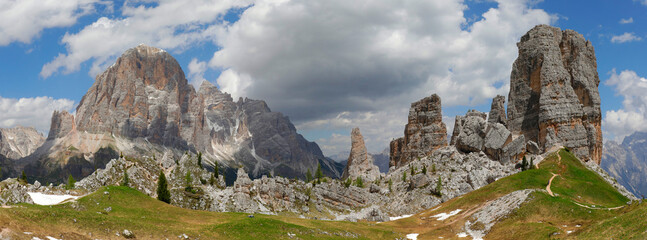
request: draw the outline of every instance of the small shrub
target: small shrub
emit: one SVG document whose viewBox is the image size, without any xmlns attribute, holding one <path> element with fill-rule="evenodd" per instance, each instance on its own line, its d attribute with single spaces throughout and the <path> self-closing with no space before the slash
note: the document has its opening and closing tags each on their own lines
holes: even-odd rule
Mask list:
<svg viewBox="0 0 647 240">
<path fill-rule="evenodd" d="M 432 172 L 435 173 L 437 172 L 436 165 L 434 164 L 432 164 Z"/>
<path fill-rule="evenodd" d="M 126 170 L 124 170 L 124 176 L 121 183 L 121 186 L 124 186 L 128 187 L 129 185 L 129 178 Z"/>
<path fill-rule="evenodd" d="M 358 177 L 355 181 L 355 186 L 360 187 L 358 188 L 363 188 L 364 186 L 363 179 L 360 177 Z"/>
<path fill-rule="evenodd" d="M 197 156 L 198 166 L 201 168 L 199 169 L 203 169 L 202 162 L 202 153 L 200 152 L 199 151 Z"/>
<path fill-rule="evenodd" d="M 75 181 L 74 177 L 70 174 L 69 174 L 67 183 L 66 188 L 67 189 L 72 189 L 76 186 L 74 186 L 76 181 Z"/>
<path fill-rule="evenodd" d="M 413 167 L 414 166 L 410 166 L 410 170 L 411 176 L 414 176 L 415 175 L 415 171 Z"/>
<path fill-rule="evenodd" d="M 388 182 L 388 186 L 389 192 L 392 192 L 392 184 L 393 184 L 391 179 L 389 179 Z"/>
<path fill-rule="evenodd" d="M 422 172 L 423 175 L 426 175 L 427 174 L 427 170 L 426 165 L 423 165 Z"/>
<path fill-rule="evenodd" d="M 352 183 L 352 180 L 349 178 L 348 178 L 344 181 L 343 185 L 344 183 L 344 187 L 348 188 Z"/>
<path fill-rule="evenodd" d="M 403 172 L 402 181 L 405 182 L 406 182 L 407 177 L 406 172 Z"/>
</svg>

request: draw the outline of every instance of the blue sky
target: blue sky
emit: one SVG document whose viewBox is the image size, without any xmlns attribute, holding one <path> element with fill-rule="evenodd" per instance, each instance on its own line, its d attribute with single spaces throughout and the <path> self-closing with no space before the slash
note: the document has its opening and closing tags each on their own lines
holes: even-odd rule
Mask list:
<svg viewBox="0 0 647 240">
<path fill-rule="evenodd" d="M 647 131 L 647 105 L 641 93 L 647 74 L 645 67 L 647 28 L 647 0 L 611 1 L 607 0 L 585 1 L 444 1 L 313 1 L 285 0 L 211 1 L 193 0 L 182 5 L 171 1 L 129 1 L 71 0 L 64 6 L 52 0 L 30 0 L 18 1 L 0 0 L 0 34 L 0 128 L 21 125 L 33 126 L 46 133 L 52 110 L 72 110 L 95 80 L 93 76 L 114 62 L 121 52 L 140 43 L 164 48 L 177 58 L 190 81 L 195 84 L 205 78 L 233 95 L 266 100 L 272 109 L 287 114 L 306 138 L 317 142 L 327 155 L 347 151 L 350 146 L 349 129 L 358 125 L 367 139 L 369 151 L 376 152 L 386 148 L 391 138 L 402 136 L 409 103 L 437 92 L 443 97 L 443 112 L 450 131 L 454 116 L 464 114 L 469 108 L 489 112 L 490 98 L 497 94 L 507 95 L 507 85 L 511 63 L 516 56 L 515 41 L 535 24 L 544 23 L 564 29 L 574 29 L 593 43 L 597 55 L 605 138 L 618 140 L 634 131 Z"/>
</svg>

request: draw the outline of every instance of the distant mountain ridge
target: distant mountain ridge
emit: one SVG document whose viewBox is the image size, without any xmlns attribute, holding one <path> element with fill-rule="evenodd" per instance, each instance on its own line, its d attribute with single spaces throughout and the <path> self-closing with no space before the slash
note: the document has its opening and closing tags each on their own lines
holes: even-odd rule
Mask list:
<svg viewBox="0 0 647 240">
<path fill-rule="evenodd" d="M 601 167 L 617 180 L 620 184 L 624 186 L 630 191 L 639 197 L 647 196 L 647 132 L 636 132 L 624 138 L 623 142 L 619 144 L 613 141 L 608 141 L 604 144 Z"/>
</svg>

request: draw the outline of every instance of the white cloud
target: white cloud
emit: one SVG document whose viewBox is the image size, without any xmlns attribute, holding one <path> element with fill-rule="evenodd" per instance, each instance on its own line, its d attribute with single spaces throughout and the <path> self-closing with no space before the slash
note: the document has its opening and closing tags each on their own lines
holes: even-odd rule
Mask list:
<svg viewBox="0 0 647 240">
<path fill-rule="evenodd" d="M 615 68 L 611 73 L 610 77 L 604 84 L 615 87 L 616 93 L 624 98 L 623 103 L 623 109 L 607 111 L 602 123 L 606 135 L 617 141 L 621 141 L 626 136 L 638 131 L 647 131 L 647 95 L 643 94 L 647 91 L 647 79 L 639 76 L 634 71 L 626 70 L 617 75 Z"/>
<path fill-rule="evenodd" d="M 626 24 L 633 23 L 633 21 L 634 21 L 632 17 L 631 17 L 627 19 L 622 19 L 618 22 L 621 24 Z"/>
<path fill-rule="evenodd" d="M 97 3 L 106 4 L 111 6 L 111 3 L 98 0 L 67 0 L 63 1 L 57 0 L 0 0 L 0 46 L 4 46 L 14 42 L 30 43 L 33 39 L 39 35 L 41 31 L 47 28 L 63 27 L 75 24 L 78 18 L 93 12 Z"/>
<path fill-rule="evenodd" d="M 29 127 L 33 127 L 42 132 L 48 132 L 50 127 L 51 117 L 53 110 L 65 110 L 70 111 L 74 106 L 74 101 L 66 99 L 55 99 L 51 97 L 42 96 L 44 97 L 26 98 L 17 99 L 0 97 L 0 124 L 0 128 L 11 128 L 19 125 Z"/>
<path fill-rule="evenodd" d="M 195 58 L 193 58 L 189 64 L 188 67 L 189 72 L 189 76 L 188 77 L 191 84 L 198 90 L 203 81 L 206 81 L 204 77 L 204 74 L 207 69 L 207 63 L 205 62 L 200 61 Z"/>
<path fill-rule="evenodd" d="M 272 109 L 286 113 L 302 129 L 320 128 L 325 124 L 327 129 L 346 130 L 358 125 L 368 139 L 367 144 L 370 151 L 381 151 L 393 137 L 401 137 L 410 103 L 437 92 L 442 97 L 444 106 L 487 104 L 496 94 L 507 94 L 509 87 L 509 76 L 512 64 L 517 55 L 516 41 L 536 24 L 550 24 L 557 19 L 543 10 L 530 8 L 531 1 L 499 0 L 497 8 L 490 9 L 482 15 L 482 20 L 469 25 L 462 12 L 468 7 L 459 0 L 400 1 L 346 1 L 340 0 L 318 1 L 294 0 L 279 1 L 259 0 L 242 14 L 240 20 L 226 27 L 216 37 L 221 49 L 215 53 L 209 64 L 212 68 L 227 69 L 219 82 L 226 79 L 236 93 L 268 101 Z"/>
<path fill-rule="evenodd" d="M 66 45 L 67 54 L 61 53 L 53 60 L 43 66 L 40 75 L 46 78 L 57 72 L 70 73 L 79 70 L 81 63 L 92 60 L 91 76 L 98 74 L 114 61 L 117 56 L 127 49 L 142 43 L 166 49 L 180 51 L 201 42 L 211 41 L 218 30 L 224 14 L 231 8 L 247 6 L 247 1 L 227 0 L 218 1 L 202 0 L 179 1 L 165 0 L 152 7 L 146 7 L 136 2 L 124 5 L 121 9 L 122 18 L 112 18 L 102 17 L 90 25 L 85 27 L 77 33 L 66 33 L 61 42 Z"/>
<path fill-rule="evenodd" d="M 621 35 L 614 36 L 611 38 L 611 42 L 614 43 L 623 43 L 627 42 L 638 41 L 642 40 L 642 38 L 638 36 L 634 35 L 636 34 L 632 32 L 631 33 L 627 32 Z"/>
</svg>

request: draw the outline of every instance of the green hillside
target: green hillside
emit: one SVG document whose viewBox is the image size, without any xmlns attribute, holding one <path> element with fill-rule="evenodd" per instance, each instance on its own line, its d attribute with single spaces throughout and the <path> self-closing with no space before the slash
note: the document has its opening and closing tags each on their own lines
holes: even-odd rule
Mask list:
<svg viewBox="0 0 647 240">
<path fill-rule="evenodd" d="M 533 169 L 509 176 L 463 196 L 449 201 L 433 209 L 418 214 L 410 218 L 384 224 L 403 232 L 420 233 L 418 239 L 437 239 L 441 236 L 445 239 L 460 239 L 457 234 L 464 231 L 465 222 L 470 220 L 471 215 L 484 207 L 487 203 L 514 191 L 526 189 L 536 189 L 541 190 L 531 194 L 528 201 L 524 203 L 510 215 L 498 221 L 484 239 L 633 239 L 647 239 L 647 224 L 644 220 L 647 212 L 647 205 L 635 203 L 627 206 L 628 199 L 619 193 L 599 176 L 585 167 L 576 157 L 565 149 L 550 155 L 539 165 L 539 169 Z M 461 213 L 439 222 L 433 216 L 440 213 L 447 213 L 461 208 Z M 555 196 L 551 196 L 545 190 L 553 174 L 557 174 L 550 187 Z"/>
<path fill-rule="evenodd" d="M 14 239 L 31 239 L 34 235 L 43 239 L 47 236 L 66 239 L 125 239 L 115 234 L 126 229 L 133 232 L 137 239 L 176 239 L 184 233 L 191 239 L 290 239 L 290 235 L 303 239 L 345 239 L 349 238 L 366 239 L 394 239 L 403 235 L 376 224 L 311 220 L 278 216 L 256 215 L 252 218 L 243 213 L 220 213 L 192 210 L 175 207 L 156 200 L 132 188 L 112 186 L 106 187 L 75 202 L 50 207 L 27 204 L 22 204 L 9 208 L 0 209 L 0 226 L 5 226 L 12 230 Z M 33 233 L 37 235 L 24 234 L 24 232 Z M 111 211 L 105 211 L 109 206 Z"/>
<path fill-rule="evenodd" d="M 586 167 L 568 151 L 562 150 L 549 156 L 539 164 L 539 168 L 529 170 L 500 179 L 482 188 L 405 219 L 382 223 L 331 221 L 312 220 L 283 216 L 254 215 L 253 219 L 242 213 L 220 213 L 183 209 L 160 202 L 131 188 L 113 186 L 104 188 L 74 202 L 51 207 L 26 204 L 0 209 L 0 227 L 0 231 L 9 230 L 14 239 L 31 239 L 34 235 L 42 239 L 46 236 L 67 239 L 124 239 L 116 234 L 126 229 L 132 231 L 138 239 L 176 239 L 184 233 L 191 239 L 394 239 L 401 238 L 410 233 L 419 233 L 418 239 L 472 239 L 468 236 L 461 238 L 457 234 L 464 232 L 465 221 L 471 220 L 472 215 L 492 201 L 514 191 L 526 189 L 537 189 L 520 207 L 496 223 L 484 239 L 647 239 L 647 205 L 635 203 L 627 205 L 628 200 Z M 444 220 L 437 220 L 433 215 L 450 212 L 461 208 L 459 213 Z M 555 173 L 550 189 L 554 196 L 548 194 L 547 185 Z M 29 235 L 23 232 L 35 233 Z"/>
</svg>

